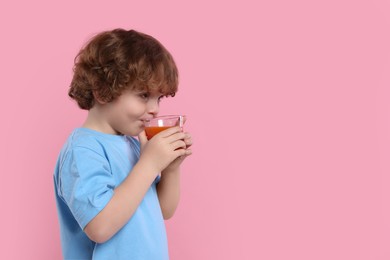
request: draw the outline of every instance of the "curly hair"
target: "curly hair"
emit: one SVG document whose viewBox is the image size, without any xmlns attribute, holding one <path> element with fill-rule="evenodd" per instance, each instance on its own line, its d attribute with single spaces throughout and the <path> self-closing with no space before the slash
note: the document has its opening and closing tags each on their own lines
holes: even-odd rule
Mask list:
<svg viewBox="0 0 390 260">
<path fill-rule="evenodd" d="M 91 109 L 95 103 L 95 97 L 104 102 L 110 102 L 119 96 L 126 89 L 130 89 L 136 91 L 144 91 L 153 92 L 157 91 L 166 96 L 174 96 L 178 88 L 178 71 L 172 56 L 161 43 L 151 36 L 132 30 L 127 31 L 123 29 L 113 29 L 115 30 L 102 32 L 91 39 L 80 51 L 76 57 L 73 69 L 73 77 L 68 94 L 73 99 L 77 101 L 79 108 L 87 110 Z"/>
</svg>

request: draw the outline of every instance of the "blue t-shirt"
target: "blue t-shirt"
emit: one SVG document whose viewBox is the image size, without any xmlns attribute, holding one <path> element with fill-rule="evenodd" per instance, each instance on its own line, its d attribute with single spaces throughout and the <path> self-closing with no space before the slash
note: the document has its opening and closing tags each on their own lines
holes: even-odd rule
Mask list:
<svg viewBox="0 0 390 260">
<path fill-rule="evenodd" d="M 117 259 L 137 259 L 148 260 L 169 259 L 165 226 L 157 195 L 156 186 L 158 178 L 154 181 L 137 209 L 127 224 L 105 243 L 96 243 L 89 239 L 83 230 L 88 223 L 105 207 L 112 197 L 115 189 L 128 175 L 140 157 L 140 144 L 134 137 L 106 134 L 85 128 L 77 128 L 71 134 L 61 150 L 56 166 L 54 175 L 55 191 L 60 228 L 62 248 L 64 259 Z"/>
</svg>

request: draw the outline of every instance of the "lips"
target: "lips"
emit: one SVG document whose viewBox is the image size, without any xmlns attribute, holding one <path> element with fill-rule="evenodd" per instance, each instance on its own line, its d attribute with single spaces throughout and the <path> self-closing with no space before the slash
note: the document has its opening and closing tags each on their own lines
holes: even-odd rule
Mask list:
<svg viewBox="0 0 390 260">
<path fill-rule="evenodd" d="M 149 118 L 141 119 L 141 121 L 146 122 L 154 118 L 152 117 Z"/>
</svg>

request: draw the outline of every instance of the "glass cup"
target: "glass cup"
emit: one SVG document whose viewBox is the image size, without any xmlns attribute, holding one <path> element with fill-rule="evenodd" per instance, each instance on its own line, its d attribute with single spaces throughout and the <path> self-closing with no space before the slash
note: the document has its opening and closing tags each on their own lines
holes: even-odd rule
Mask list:
<svg viewBox="0 0 390 260">
<path fill-rule="evenodd" d="M 185 120 L 185 116 L 181 115 L 166 115 L 164 116 L 159 116 L 146 121 L 145 124 L 145 132 L 148 140 L 149 140 L 155 135 L 163 130 L 176 126 L 182 127 L 180 128 L 183 129 L 184 122 Z"/>
</svg>

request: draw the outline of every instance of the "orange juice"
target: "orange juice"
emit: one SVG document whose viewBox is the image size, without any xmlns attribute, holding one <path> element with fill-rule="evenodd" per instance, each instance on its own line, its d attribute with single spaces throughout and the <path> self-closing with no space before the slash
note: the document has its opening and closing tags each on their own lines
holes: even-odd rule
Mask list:
<svg viewBox="0 0 390 260">
<path fill-rule="evenodd" d="M 145 131 L 148 139 L 149 140 L 155 135 L 160 132 L 169 128 L 173 126 L 164 126 L 160 127 L 156 126 L 151 126 L 153 127 L 145 127 Z"/>
</svg>

